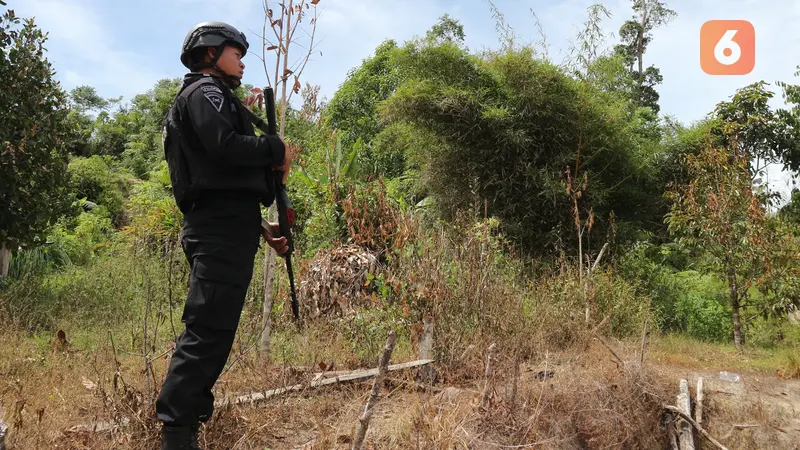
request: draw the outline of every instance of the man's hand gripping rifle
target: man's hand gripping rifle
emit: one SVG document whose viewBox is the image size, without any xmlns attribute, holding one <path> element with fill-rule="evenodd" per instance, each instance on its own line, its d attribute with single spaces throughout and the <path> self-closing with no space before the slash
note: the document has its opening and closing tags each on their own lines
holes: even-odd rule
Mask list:
<svg viewBox="0 0 800 450">
<path fill-rule="evenodd" d="M 295 212 L 292 204 L 288 196 L 284 182 L 284 173 L 276 170 L 268 179 L 268 183 L 271 183 L 275 196 L 278 212 L 280 236 L 272 236 L 277 238 L 286 237 L 288 249 L 284 255 L 291 288 L 291 303 L 294 320 L 299 322 L 299 304 L 296 294 L 292 262 L 293 240 L 291 229 L 295 222 Z M 272 135 L 277 135 L 275 100 L 273 89 L 268 86 L 263 93 L 266 104 L 267 124 L 247 107 L 245 109 L 254 124 L 265 133 Z M 262 217 L 262 226 L 268 234 L 273 235 L 274 231 L 266 220 Z"/>
</svg>

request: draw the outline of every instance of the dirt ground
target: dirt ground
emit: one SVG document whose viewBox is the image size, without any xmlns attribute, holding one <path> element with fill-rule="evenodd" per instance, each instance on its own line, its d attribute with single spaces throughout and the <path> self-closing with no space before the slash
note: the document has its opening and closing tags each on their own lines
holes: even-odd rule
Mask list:
<svg viewBox="0 0 800 450">
<path fill-rule="evenodd" d="M 719 370 L 695 370 L 659 364 L 656 368 L 667 377 L 674 379 L 677 393 L 679 379 L 685 379 L 689 382 L 692 398 L 696 400 L 696 389 L 698 378 L 703 377 L 705 399 L 704 403 L 703 426 L 716 438 L 730 449 L 800 449 L 800 380 L 784 380 L 774 376 L 751 372 L 735 372 L 739 381 L 729 381 L 722 378 Z"/>
</svg>

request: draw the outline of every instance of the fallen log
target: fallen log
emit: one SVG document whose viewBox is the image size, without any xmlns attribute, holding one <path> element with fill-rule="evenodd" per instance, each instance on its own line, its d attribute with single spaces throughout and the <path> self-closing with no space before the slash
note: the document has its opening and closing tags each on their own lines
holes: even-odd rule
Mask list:
<svg viewBox="0 0 800 450">
<path fill-rule="evenodd" d="M 380 373 L 378 368 L 372 369 L 361 369 L 329 378 L 317 379 L 306 384 L 305 383 L 273 389 L 262 392 L 257 392 L 246 394 L 240 394 L 236 395 L 232 398 L 222 399 L 214 403 L 216 408 L 230 404 L 253 403 L 266 400 L 289 393 L 312 389 L 348 382 L 365 380 L 375 377 Z M 393 372 L 411 368 L 425 366 L 435 361 L 434 360 L 418 360 L 388 366 L 388 372 Z"/>
<path fill-rule="evenodd" d="M 232 397 L 215 401 L 215 407 L 225 406 L 231 403 L 235 404 L 252 403 L 270 399 L 287 393 L 313 389 L 346 382 L 366 380 L 378 375 L 380 369 L 362 369 L 346 372 L 325 372 L 316 374 L 315 380 L 307 384 L 300 384 L 259 392 L 247 394 L 238 394 Z M 87 432 L 92 433 L 107 433 L 117 431 L 121 428 L 127 426 L 131 421 L 123 417 L 119 422 L 98 422 L 73 426 L 65 431 L 69 433 Z M 435 360 L 417 360 L 388 366 L 387 372 L 395 372 L 411 368 L 425 366 L 431 364 Z M 337 374 L 330 378 L 319 378 L 323 376 L 329 376 L 333 374 Z"/>
</svg>

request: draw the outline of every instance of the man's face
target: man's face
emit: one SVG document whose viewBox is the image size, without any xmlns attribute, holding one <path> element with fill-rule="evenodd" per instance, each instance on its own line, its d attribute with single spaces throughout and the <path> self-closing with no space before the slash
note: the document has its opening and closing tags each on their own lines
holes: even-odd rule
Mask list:
<svg viewBox="0 0 800 450">
<path fill-rule="evenodd" d="M 224 49 L 222 54 L 217 62 L 217 67 L 227 74 L 242 79 L 245 66 L 241 60 L 242 56 L 241 50 L 235 46 L 226 46 Z M 212 58 L 216 50 L 212 48 L 210 51 Z"/>
</svg>

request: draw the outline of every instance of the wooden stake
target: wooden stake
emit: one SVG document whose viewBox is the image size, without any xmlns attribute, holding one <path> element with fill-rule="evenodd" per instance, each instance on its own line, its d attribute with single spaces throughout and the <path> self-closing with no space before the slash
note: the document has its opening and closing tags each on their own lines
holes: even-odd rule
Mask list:
<svg viewBox="0 0 800 450">
<path fill-rule="evenodd" d="M 423 360 L 428 359 L 433 359 L 434 355 L 434 323 L 432 318 L 426 315 L 423 319 L 423 330 L 419 342 L 419 359 Z"/>
<path fill-rule="evenodd" d="M 703 409 L 704 393 L 703 391 L 704 379 L 701 377 L 698 378 L 697 386 L 696 399 L 695 416 L 697 423 L 702 425 L 703 419 Z"/>
<path fill-rule="evenodd" d="M 379 371 L 374 381 L 370 397 L 368 401 L 363 414 L 359 419 L 359 427 L 351 450 L 361 450 L 363 445 L 370 421 L 372 417 L 376 403 L 377 403 L 381 385 L 385 376 L 388 371 L 388 364 L 396 342 L 396 336 L 394 331 L 390 331 L 384 351 L 379 364 Z"/>
<path fill-rule="evenodd" d="M 692 429 L 689 423 L 682 420 L 678 420 L 679 434 L 680 450 L 695 450 Z M 677 399 L 677 407 L 686 415 L 691 415 L 690 397 L 687 380 L 683 379 L 680 382 L 680 390 Z"/>
<path fill-rule="evenodd" d="M 720 450 L 729 450 L 724 446 L 700 426 L 691 416 L 686 414 L 678 408 L 674 406 L 670 405 L 663 405 L 664 409 L 672 412 L 678 415 L 696 429 L 697 429 L 699 433 Z"/>
<path fill-rule="evenodd" d="M 482 398 L 482 407 L 486 408 L 488 407 L 492 385 L 491 380 L 494 368 L 493 364 L 495 357 L 496 348 L 496 344 L 492 343 L 489 347 L 487 351 L 487 357 L 485 365 L 485 374 L 486 382 Z"/>
<path fill-rule="evenodd" d="M 11 253 L 10 249 L 8 249 L 5 242 L 1 242 L 0 245 L 0 278 L 7 276 L 9 269 L 10 265 Z"/>
<path fill-rule="evenodd" d="M 677 439 L 677 433 L 676 428 L 674 425 L 670 425 L 669 428 L 669 436 L 671 448 L 673 450 L 680 450 Z"/>
<path fill-rule="evenodd" d="M 644 366 L 645 355 L 647 339 L 648 329 L 648 322 L 646 318 L 644 325 L 641 342 L 640 364 L 640 368 L 643 368 Z"/>
</svg>

